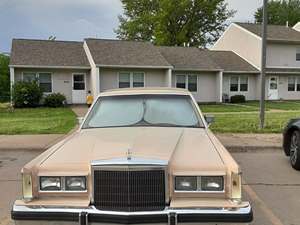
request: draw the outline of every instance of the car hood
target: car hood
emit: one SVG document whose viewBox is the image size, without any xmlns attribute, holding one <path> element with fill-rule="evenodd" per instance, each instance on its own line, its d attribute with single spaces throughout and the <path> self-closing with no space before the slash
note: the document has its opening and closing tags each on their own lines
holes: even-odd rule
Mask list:
<svg viewBox="0 0 300 225">
<path fill-rule="evenodd" d="M 187 173 L 190 174 L 208 171 L 211 172 L 225 172 L 225 166 L 223 161 L 205 129 L 199 128 L 149 127 L 123 127 L 121 128 L 112 128 L 86 129 L 80 131 L 67 140 L 59 147 L 45 160 L 40 165 L 39 171 L 40 175 L 46 174 L 50 175 L 54 172 L 57 176 L 57 170 L 66 175 L 71 174 L 76 174 L 89 173 L 90 169 L 90 163 L 95 160 L 112 160 L 120 158 L 127 158 L 129 150 L 131 157 L 149 160 L 153 159 L 164 160 L 168 162 L 170 170 L 175 174 Z"/>
</svg>

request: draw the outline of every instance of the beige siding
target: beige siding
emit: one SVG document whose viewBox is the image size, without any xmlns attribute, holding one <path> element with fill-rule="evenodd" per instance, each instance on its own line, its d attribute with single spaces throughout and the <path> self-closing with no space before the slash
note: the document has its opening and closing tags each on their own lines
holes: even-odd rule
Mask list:
<svg viewBox="0 0 300 225">
<path fill-rule="evenodd" d="M 261 43 L 260 38 L 256 36 L 248 31 L 235 24 L 231 24 L 224 33 L 223 35 L 216 43 L 212 48 L 214 50 L 229 50 L 234 52 L 240 56 L 245 59 L 250 63 L 258 68 L 260 67 L 261 61 Z"/>
<path fill-rule="evenodd" d="M 172 86 L 176 88 L 176 82 L 175 84 L 176 79 L 176 75 L 197 75 L 198 79 L 197 80 L 197 92 L 192 92 L 192 93 L 194 97 L 197 102 L 218 102 L 219 100 L 218 96 L 217 95 L 217 91 L 219 79 L 216 77 L 220 74 L 217 72 L 194 72 L 184 71 L 180 72 L 176 71 L 173 71 L 172 82 Z"/>
<path fill-rule="evenodd" d="M 119 72 L 144 72 L 145 74 L 145 86 L 148 87 L 165 87 L 166 85 L 166 77 L 167 75 L 166 70 L 160 69 L 127 69 L 129 68 L 124 69 L 104 68 L 100 68 L 100 90 L 103 91 L 111 89 L 115 89 L 118 88 L 118 76 Z"/>
<path fill-rule="evenodd" d="M 25 72 L 36 72 L 34 73 L 43 72 L 48 72 L 52 74 L 52 92 L 55 93 L 61 93 L 65 95 L 67 99 L 67 103 L 71 104 L 72 102 L 72 74 L 75 73 L 85 73 L 86 75 L 86 90 L 88 91 L 90 88 L 90 74 L 89 70 L 69 69 L 33 69 L 23 68 L 25 69 L 20 68 L 16 68 L 15 71 L 15 80 L 19 82 L 22 78 L 22 73 Z"/>
<path fill-rule="evenodd" d="M 244 95 L 247 101 L 248 100 L 256 100 L 257 98 L 257 88 L 258 90 L 259 86 L 257 86 L 257 80 L 259 76 L 260 75 L 246 74 L 224 74 L 223 77 L 223 93 L 228 95 L 230 97 L 234 95 Z M 238 76 L 240 75 L 247 76 L 248 78 L 248 91 L 246 92 L 230 92 L 230 77 L 233 76 Z"/>
<path fill-rule="evenodd" d="M 300 61 L 296 61 L 296 55 L 297 49 L 300 50 L 300 45 L 277 44 L 268 44 L 267 51 L 267 66 L 270 67 L 300 67 Z"/>
</svg>

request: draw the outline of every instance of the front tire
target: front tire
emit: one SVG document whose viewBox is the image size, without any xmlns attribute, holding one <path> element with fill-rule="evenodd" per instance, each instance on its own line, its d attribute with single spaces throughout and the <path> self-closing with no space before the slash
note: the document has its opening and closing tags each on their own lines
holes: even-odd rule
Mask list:
<svg viewBox="0 0 300 225">
<path fill-rule="evenodd" d="M 291 136 L 290 147 L 290 162 L 293 168 L 297 170 L 300 170 L 300 132 L 298 131 L 294 131 Z"/>
</svg>

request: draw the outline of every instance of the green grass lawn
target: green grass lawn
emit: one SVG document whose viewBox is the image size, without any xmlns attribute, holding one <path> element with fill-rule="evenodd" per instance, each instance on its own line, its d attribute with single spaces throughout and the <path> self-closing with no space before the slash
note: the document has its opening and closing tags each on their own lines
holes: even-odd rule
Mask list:
<svg viewBox="0 0 300 225">
<path fill-rule="evenodd" d="M 229 114 L 231 113 L 221 114 L 215 114 L 215 121 L 210 127 L 214 132 L 221 133 L 281 133 L 287 122 L 292 118 L 300 118 L 300 112 L 266 112 L 266 126 L 262 131 L 259 127 L 259 114 L 255 112 L 256 113 L 235 113 Z"/>
<path fill-rule="evenodd" d="M 210 113 L 214 112 L 218 113 L 227 112 L 251 112 L 260 110 L 256 107 L 239 105 L 231 104 L 199 104 L 199 106 L 202 112 L 205 113 Z"/>
<path fill-rule="evenodd" d="M 73 111 L 69 108 L 41 108 L 19 109 L 15 109 L 11 111 L 2 104 L 0 106 L 0 134 L 63 134 L 69 132 L 77 124 L 76 116 Z"/>
<path fill-rule="evenodd" d="M 266 109 L 287 110 L 285 111 L 300 111 L 300 102 L 298 101 L 265 101 Z M 259 101 L 249 101 L 245 103 L 241 103 L 241 105 L 251 106 L 255 107 L 259 107 Z"/>
</svg>

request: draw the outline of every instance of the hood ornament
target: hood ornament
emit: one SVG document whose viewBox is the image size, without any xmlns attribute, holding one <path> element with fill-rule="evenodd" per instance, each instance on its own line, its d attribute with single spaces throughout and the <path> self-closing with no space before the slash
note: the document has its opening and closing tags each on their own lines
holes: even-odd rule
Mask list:
<svg viewBox="0 0 300 225">
<path fill-rule="evenodd" d="M 132 153 L 129 147 L 127 150 L 126 156 L 127 154 L 127 160 L 131 160 L 132 158 Z"/>
</svg>

